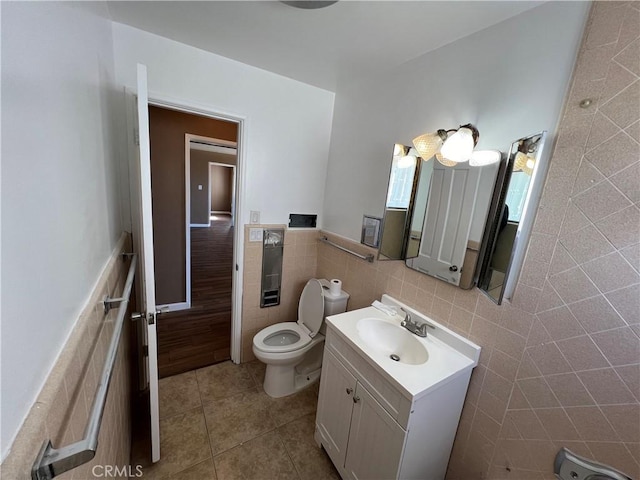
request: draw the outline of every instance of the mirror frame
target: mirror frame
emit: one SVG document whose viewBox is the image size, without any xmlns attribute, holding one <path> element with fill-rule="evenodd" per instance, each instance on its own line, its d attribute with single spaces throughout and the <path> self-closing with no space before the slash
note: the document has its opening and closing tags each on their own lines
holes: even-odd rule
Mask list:
<svg viewBox="0 0 640 480">
<path fill-rule="evenodd" d="M 414 207 L 418 181 L 422 165 L 422 158 L 416 155 L 416 162 L 412 184 L 412 188 L 403 228 L 402 237 L 402 244 L 400 254 L 398 258 L 385 256 L 382 252 L 385 230 L 388 222 L 387 213 L 388 208 L 387 204 L 387 200 L 391 186 L 391 180 L 393 169 L 393 159 L 395 155 L 392 152 L 392 161 L 389 170 L 387 188 L 385 196 L 385 202 L 380 229 L 380 236 L 378 248 L 377 260 L 381 261 L 400 260 L 404 261 L 406 258 L 407 249 L 409 242 L 409 233 Z M 409 147 L 398 143 L 394 145 L 394 152 L 396 145 L 409 149 L 412 147 Z"/>
<path fill-rule="evenodd" d="M 476 282 L 477 287 L 489 298 L 499 306 L 505 298 L 511 300 L 520 274 L 534 221 L 549 165 L 543 156 L 546 152 L 547 131 L 545 130 L 539 133 L 521 138 L 512 143 L 506 163 L 506 168 L 501 189 L 496 192 L 494 217 L 489 216 L 492 221 L 486 225 L 490 230 L 487 236 L 488 241 L 484 248 L 478 267 Z M 540 137 L 537 143 L 535 162 L 524 203 L 521 218 L 518 224 L 502 286 L 499 296 L 496 298 L 490 295 L 482 285 L 490 273 L 489 266 L 493 257 L 493 251 L 499 235 L 498 226 L 502 218 L 516 155 L 520 144 L 536 137 Z"/>
</svg>

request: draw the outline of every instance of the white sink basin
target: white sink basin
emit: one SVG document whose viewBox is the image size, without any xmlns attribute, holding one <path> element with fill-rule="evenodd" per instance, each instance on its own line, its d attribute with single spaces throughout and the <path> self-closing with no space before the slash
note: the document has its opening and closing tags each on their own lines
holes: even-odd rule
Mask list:
<svg viewBox="0 0 640 480">
<path fill-rule="evenodd" d="M 416 338 L 414 334 L 402 327 L 376 318 L 363 318 L 357 321 L 357 331 L 363 342 L 373 349 L 397 362 L 413 365 L 418 365 L 427 362 L 429 355 L 425 346 Z"/>
<path fill-rule="evenodd" d="M 389 315 L 371 306 L 327 317 L 326 321 L 328 334 L 330 330 L 352 347 L 362 354 L 362 359 L 380 373 L 408 398 L 418 398 L 459 376 L 469 372 L 478 363 L 480 347 L 450 330 L 433 319 L 385 294 L 381 300 L 384 304 L 408 311 L 414 320 L 420 322 L 428 322 L 437 328 L 429 329 L 427 337 L 420 337 L 410 332 L 400 325 L 405 315 Z M 396 354 L 400 359 L 391 358 Z"/>
</svg>

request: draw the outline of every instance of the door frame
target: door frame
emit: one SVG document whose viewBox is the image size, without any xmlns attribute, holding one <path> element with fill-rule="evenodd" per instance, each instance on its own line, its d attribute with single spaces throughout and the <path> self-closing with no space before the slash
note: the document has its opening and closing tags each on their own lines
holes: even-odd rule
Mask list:
<svg viewBox="0 0 640 480">
<path fill-rule="evenodd" d="M 149 90 L 148 95 L 148 104 L 187 113 L 235 123 L 238 125 L 236 154 L 236 180 L 235 184 L 236 200 L 234 225 L 244 225 L 249 220 L 244 218 L 245 214 L 242 209 L 246 202 L 246 174 L 247 142 L 249 126 L 249 118 L 245 115 L 227 111 L 223 108 L 172 97 Z M 244 252 L 244 228 L 234 228 L 234 239 L 233 256 L 234 268 L 232 274 L 232 301 L 231 324 L 231 359 L 233 363 L 239 364 L 241 359 L 242 341 L 241 325 L 242 311 Z M 126 92 L 135 95 L 137 93 L 135 88 L 125 88 Z M 131 134 L 136 135 L 131 129 Z"/>
<path fill-rule="evenodd" d="M 191 186 L 190 181 L 191 147 L 190 142 L 195 141 L 225 148 L 226 149 L 234 149 L 237 160 L 237 142 L 190 134 L 185 134 L 185 204 L 188 208 L 186 211 L 186 217 L 189 221 L 187 223 L 187 229 L 192 228 L 207 228 L 211 226 L 211 177 L 210 166 L 215 165 L 233 168 L 232 203 L 231 213 L 232 217 L 232 222 L 231 226 L 235 226 L 235 208 L 234 210 L 236 187 L 236 175 L 235 165 L 209 161 L 207 174 L 208 182 L 208 222 L 203 224 L 190 222 L 190 203 L 191 197 L 190 192 Z M 190 249 L 190 244 L 187 244 L 188 250 L 187 255 Z"/>
</svg>

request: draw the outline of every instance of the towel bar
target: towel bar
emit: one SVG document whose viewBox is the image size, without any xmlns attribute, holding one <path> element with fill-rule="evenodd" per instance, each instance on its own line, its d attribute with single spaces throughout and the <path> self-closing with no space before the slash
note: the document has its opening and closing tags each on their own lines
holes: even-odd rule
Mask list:
<svg viewBox="0 0 640 480">
<path fill-rule="evenodd" d="M 329 240 L 326 236 L 323 236 L 318 239 L 322 242 L 330 245 L 352 255 L 353 255 L 370 263 L 373 263 L 374 259 L 374 255 L 372 254 L 363 255 L 348 249 L 337 244 Z"/>
<path fill-rule="evenodd" d="M 70 445 L 55 449 L 49 439 L 45 441 L 32 467 L 31 476 L 32 480 L 49 480 L 65 472 L 90 461 L 95 455 L 97 449 L 99 433 L 110 382 L 116 357 L 134 279 L 137 260 L 137 254 L 123 254 L 131 257 L 131 262 L 121 298 L 112 300 L 119 303 L 118 312 L 105 363 L 95 395 L 88 422 L 85 429 L 83 439 Z M 104 302 L 106 310 L 107 301 Z"/>
</svg>

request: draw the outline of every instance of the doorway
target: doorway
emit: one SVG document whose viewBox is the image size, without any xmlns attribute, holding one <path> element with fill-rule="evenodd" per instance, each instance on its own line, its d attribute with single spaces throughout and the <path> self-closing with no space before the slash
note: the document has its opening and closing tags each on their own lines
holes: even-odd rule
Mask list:
<svg viewBox="0 0 640 480">
<path fill-rule="evenodd" d="M 177 110 L 157 105 L 149 105 L 151 156 L 155 281 L 158 308 L 162 313 L 157 320 L 158 354 L 158 371 L 161 378 L 204 367 L 231 358 L 234 246 L 236 242 L 233 212 L 225 217 L 226 221 L 210 222 L 210 165 L 213 153 L 203 150 L 196 145 L 234 150 L 223 154 L 229 163 L 237 164 L 238 123 Z M 238 192 L 235 184 L 232 192 Z"/>
</svg>

